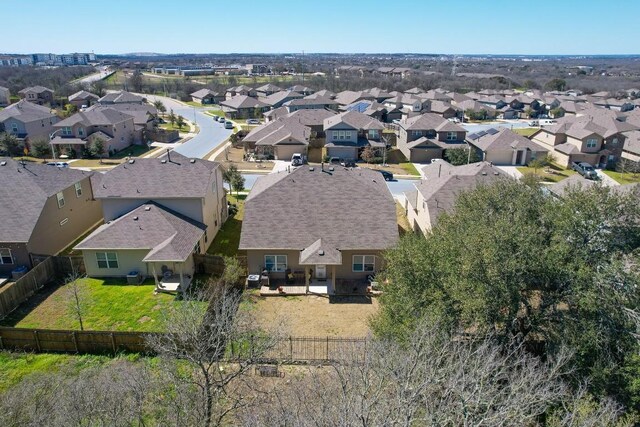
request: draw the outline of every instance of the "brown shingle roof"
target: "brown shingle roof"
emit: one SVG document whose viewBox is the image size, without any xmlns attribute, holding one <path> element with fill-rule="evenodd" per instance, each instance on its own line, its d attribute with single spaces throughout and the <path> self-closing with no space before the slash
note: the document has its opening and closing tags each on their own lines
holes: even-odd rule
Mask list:
<svg viewBox="0 0 640 427">
<path fill-rule="evenodd" d="M 326 165 L 323 172 L 318 166 L 312 171 L 307 167 L 301 167 L 290 173 L 282 172 L 260 177 L 246 200 L 240 243 L 240 249 L 292 249 L 302 251 L 321 238 L 323 246 L 340 250 L 355 249 L 385 249 L 395 244 L 398 238 L 395 208 L 395 203 L 382 177 L 378 172 L 367 169 L 349 169 L 337 167 L 331 172 Z"/>
</svg>

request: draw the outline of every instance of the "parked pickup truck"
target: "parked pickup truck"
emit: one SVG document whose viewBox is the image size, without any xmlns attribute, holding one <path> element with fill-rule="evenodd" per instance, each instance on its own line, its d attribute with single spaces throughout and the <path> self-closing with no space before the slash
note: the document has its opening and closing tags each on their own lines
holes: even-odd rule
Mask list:
<svg viewBox="0 0 640 427">
<path fill-rule="evenodd" d="M 572 162 L 572 169 L 574 170 L 587 179 L 597 180 L 598 176 L 593 166 L 588 163 L 584 162 Z"/>
</svg>

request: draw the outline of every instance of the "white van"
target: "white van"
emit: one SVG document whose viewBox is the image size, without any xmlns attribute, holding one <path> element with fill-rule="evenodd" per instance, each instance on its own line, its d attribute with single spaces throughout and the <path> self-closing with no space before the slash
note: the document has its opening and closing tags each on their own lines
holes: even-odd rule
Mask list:
<svg viewBox="0 0 640 427">
<path fill-rule="evenodd" d="M 540 121 L 540 125 L 550 125 L 558 123 L 555 121 L 557 120 L 549 119 L 545 119 Z"/>
</svg>

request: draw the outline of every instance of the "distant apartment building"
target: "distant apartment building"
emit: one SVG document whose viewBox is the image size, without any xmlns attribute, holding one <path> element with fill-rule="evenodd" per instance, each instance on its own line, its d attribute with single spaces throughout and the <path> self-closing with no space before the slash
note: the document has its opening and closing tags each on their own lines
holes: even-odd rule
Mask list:
<svg viewBox="0 0 640 427">
<path fill-rule="evenodd" d="M 31 65 L 40 66 L 63 66 L 86 65 L 97 60 L 94 53 L 79 53 L 61 54 L 61 55 L 50 53 L 34 53 L 36 54 L 22 55 L 6 55 L 0 56 L 0 67 L 7 66 L 27 66 Z"/>
</svg>

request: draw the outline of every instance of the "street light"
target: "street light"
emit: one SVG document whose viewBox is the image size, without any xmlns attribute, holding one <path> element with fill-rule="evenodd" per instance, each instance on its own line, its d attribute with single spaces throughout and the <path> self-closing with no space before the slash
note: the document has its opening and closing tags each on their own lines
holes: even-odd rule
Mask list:
<svg viewBox="0 0 640 427">
<path fill-rule="evenodd" d="M 50 134 L 49 135 L 49 140 L 52 151 L 53 159 L 56 160 L 56 155 L 55 151 L 54 146 L 52 143 L 53 138 L 55 135 L 57 133 L 63 130 L 65 128 L 61 128 L 54 131 Z"/>
</svg>

